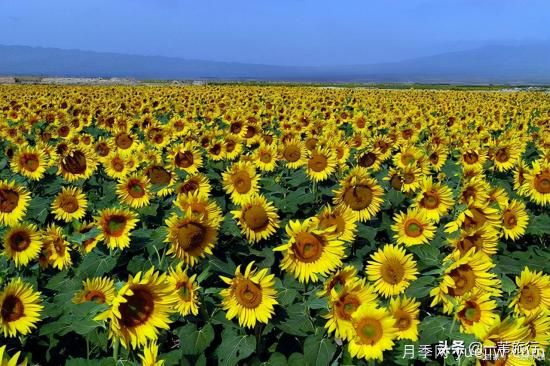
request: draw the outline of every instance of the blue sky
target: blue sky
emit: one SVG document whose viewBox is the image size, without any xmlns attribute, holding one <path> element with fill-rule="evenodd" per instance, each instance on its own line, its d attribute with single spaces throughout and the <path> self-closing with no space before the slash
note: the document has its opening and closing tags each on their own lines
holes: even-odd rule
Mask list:
<svg viewBox="0 0 550 366">
<path fill-rule="evenodd" d="M 151 55 L 175 56 L 196 59 L 289 65 L 325 65 L 358 64 L 399 60 L 449 51 L 473 48 L 488 44 L 550 41 L 550 1 L 542 0 L 446 0 L 386 0 L 382 1 L 308 0 L 232 0 L 228 1 L 196 0 L 0 0 L 0 44 L 40 46 Z"/>
</svg>

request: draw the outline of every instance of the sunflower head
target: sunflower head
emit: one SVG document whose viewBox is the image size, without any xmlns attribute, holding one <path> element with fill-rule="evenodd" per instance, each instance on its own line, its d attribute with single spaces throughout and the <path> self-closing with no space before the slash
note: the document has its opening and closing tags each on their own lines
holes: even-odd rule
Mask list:
<svg viewBox="0 0 550 366">
<path fill-rule="evenodd" d="M 249 328 L 253 328 L 257 322 L 262 323 L 267 323 L 274 313 L 273 307 L 277 305 L 274 275 L 268 273 L 268 269 L 263 269 L 259 271 L 252 269 L 254 262 L 250 262 L 243 273 L 241 273 L 241 266 L 237 267 L 234 278 L 220 277 L 230 287 L 221 291 L 221 294 L 223 298 L 222 305 L 227 312 L 226 317 L 230 320 L 237 316 L 240 325 Z"/>
<path fill-rule="evenodd" d="M 43 309 L 40 298 L 40 293 L 33 290 L 30 284 L 23 282 L 19 277 L 9 282 L 0 293 L 0 328 L 3 332 L 5 337 L 14 337 L 19 334 L 24 335 L 28 334 L 36 327 L 36 323 L 40 320 L 40 315 Z"/>
</svg>

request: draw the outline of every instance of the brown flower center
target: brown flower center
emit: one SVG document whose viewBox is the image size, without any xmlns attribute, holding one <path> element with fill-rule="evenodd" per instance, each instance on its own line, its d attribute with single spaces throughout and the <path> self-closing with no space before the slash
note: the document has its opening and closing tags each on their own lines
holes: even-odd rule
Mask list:
<svg viewBox="0 0 550 366">
<path fill-rule="evenodd" d="M 546 170 L 546 171 L 536 175 L 534 181 L 534 187 L 539 193 L 546 194 L 550 193 L 550 171 Z"/>
<path fill-rule="evenodd" d="M 344 218 L 340 215 L 339 215 L 332 213 L 334 214 L 326 215 L 321 218 L 319 223 L 319 227 L 326 229 L 333 226 L 337 229 L 334 231 L 338 234 L 344 232 L 346 224 Z"/>
<path fill-rule="evenodd" d="M 104 293 L 100 291 L 96 290 L 91 290 L 86 293 L 84 297 L 86 301 L 94 301 L 97 303 L 101 304 L 105 303 L 106 299 L 106 297 Z"/>
<path fill-rule="evenodd" d="M 463 309 L 458 313 L 458 317 L 465 323 L 471 325 L 475 322 L 479 321 L 481 317 L 481 310 L 478 304 L 474 301 L 467 301 Z"/>
<path fill-rule="evenodd" d="M 467 152 L 463 155 L 464 161 L 468 164 L 474 164 L 478 162 L 479 158 L 477 153 L 473 151 L 469 151 L 471 152 Z"/>
<path fill-rule="evenodd" d="M 78 210 L 79 206 L 78 201 L 74 196 L 67 195 L 63 195 L 60 199 L 59 206 L 62 210 L 68 213 L 73 213 Z"/>
<path fill-rule="evenodd" d="M 0 188 L 0 212 L 9 213 L 13 211 L 18 205 L 19 199 L 19 193 L 12 189 L 4 189 Z"/>
<path fill-rule="evenodd" d="M 351 316 L 361 304 L 360 300 L 356 295 L 352 294 L 346 294 L 340 298 L 335 304 L 337 314 L 340 319 L 351 320 Z"/>
<path fill-rule="evenodd" d="M 82 174 L 86 171 L 87 165 L 86 157 L 84 153 L 80 151 L 75 151 L 70 155 L 66 156 L 61 163 L 61 168 L 65 171 L 69 173 L 77 175 L 78 174 Z"/>
<path fill-rule="evenodd" d="M 252 181 L 250 176 L 247 171 L 243 170 L 240 170 L 233 174 L 231 178 L 235 189 L 239 194 L 245 194 L 249 192 L 252 187 Z"/>
<path fill-rule="evenodd" d="M 132 197 L 137 199 L 142 197 L 145 196 L 145 190 L 140 180 L 136 179 L 132 179 L 127 183 L 127 188 L 128 194 Z"/>
<path fill-rule="evenodd" d="M 283 151 L 283 156 L 286 161 L 291 162 L 295 162 L 299 160 L 301 156 L 301 151 L 299 147 L 295 145 L 286 145 Z"/>
<path fill-rule="evenodd" d="M 132 145 L 133 141 L 132 137 L 128 134 L 124 132 L 122 132 L 117 135 L 115 139 L 115 142 L 118 147 L 124 150 L 130 148 Z"/>
<path fill-rule="evenodd" d="M 235 291 L 236 298 L 240 305 L 244 306 L 245 308 L 252 309 L 257 307 L 261 304 L 262 300 L 262 288 L 257 284 L 246 278 L 243 278 L 238 280 Z"/>
<path fill-rule="evenodd" d="M 396 259 L 390 259 L 388 258 L 382 265 L 380 269 L 382 278 L 385 282 L 390 284 L 395 285 L 399 283 L 403 280 L 405 273 L 405 269 L 402 263 L 401 263 Z"/>
<path fill-rule="evenodd" d="M 517 225 L 517 218 L 516 214 L 512 211 L 510 210 L 506 210 L 503 215 L 503 222 L 504 226 L 508 229 L 512 229 L 516 227 Z"/>
<path fill-rule="evenodd" d="M 423 197 L 420 202 L 421 206 L 428 209 L 435 209 L 439 207 L 439 205 L 440 201 L 439 196 L 436 191 L 432 191 L 428 192 L 424 192 Z"/>
<path fill-rule="evenodd" d="M 453 296 L 462 296 L 473 288 L 474 288 L 476 276 L 472 269 L 469 265 L 465 264 L 453 270 L 449 274 L 455 284 L 455 288 L 449 288 L 449 294 Z"/>
<path fill-rule="evenodd" d="M 296 235 L 295 241 L 292 247 L 294 254 L 301 262 L 308 263 L 314 262 L 320 258 L 323 252 L 323 244 L 322 239 L 314 234 L 309 233 L 305 232 L 302 232 Z"/>
<path fill-rule="evenodd" d="M 28 232 L 24 230 L 18 230 L 11 233 L 8 239 L 9 245 L 12 250 L 16 252 L 22 252 L 30 246 L 31 242 L 31 238 Z"/>
<path fill-rule="evenodd" d="M 366 167 L 367 168 L 372 166 L 376 161 L 376 155 L 372 152 L 367 152 L 360 157 L 358 161 L 358 165 L 362 167 Z"/>
<path fill-rule="evenodd" d="M 381 339 L 383 335 L 383 330 L 382 325 L 379 320 L 370 318 L 364 318 L 359 321 L 355 326 L 356 333 L 359 337 L 362 344 L 369 345 L 373 345 L 377 343 Z"/>
<path fill-rule="evenodd" d="M 398 328 L 400 331 L 404 331 L 408 329 L 409 329 L 412 324 L 412 320 L 410 314 L 400 309 L 399 309 L 394 313 L 394 317 L 396 321 L 394 326 Z"/>
<path fill-rule="evenodd" d="M 31 153 L 25 153 L 23 154 L 22 154 L 19 160 L 20 165 L 26 170 L 30 172 L 34 172 L 38 169 L 40 165 L 39 161 L 39 157 L 37 154 Z"/>
<path fill-rule="evenodd" d="M 154 300 L 153 296 L 149 290 L 145 288 L 134 288 L 132 290 L 133 294 L 124 296 L 127 301 L 120 304 L 119 309 L 121 316 L 120 322 L 126 327 L 135 327 L 147 322 L 154 310 Z"/>
<path fill-rule="evenodd" d="M 366 185 L 358 185 L 356 186 L 348 187 L 345 191 L 343 196 L 343 200 L 352 210 L 359 211 L 366 208 L 371 204 L 373 197 L 373 193 L 370 187 Z"/>
<path fill-rule="evenodd" d="M 115 214 L 107 218 L 105 227 L 104 229 L 107 234 L 114 237 L 117 237 L 122 235 L 126 226 L 127 220 L 124 215 Z"/>
<path fill-rule="evenodd" d="M 161 166 L 153 166 L 149 168 L 148 168 L 146 172 L 147 177 L 149 178 L 152 184 L 157 184 L 166 185 L 170 183 L 171 179 L 171 173 Z"/>
<path fill-rule="evenodd" d="M 328 158 L 323 155 L 318 153 L 314 153 L 310 158 L 308 161 L 308 168 L 316 172 L 321 172 L 328 167 Z"/>
<path fill-rule="evenodd" d="M 22 301 L 18 297 L 14 295 L 7 295 L 4 299 L 2 306 L 0 311 L 3 322 L 11 322 L 16 321 L 25 315 L 24 312 L 24 305 Z"/>
<path fill-rule="evenodd" d="M 121 157 L 117 156 L 115 156 L 111 162 L 111 165 L 114 171 L 115 170 L 117 172 L 122 172 L 124 169 L 124 161 Z"/>
<path fill-rule="evenodd" d="M 531 284 L 526 284 L 521 290 L 520 298 L 519 303 L 524 309 L 531 310 L 536 308 L 540 305 L 541 301 L 541 290 L 537 287 Z"/>
<path fill-rule="evenodd" d="M 495 155 L 495 159 L 499 162 L 503 163 L 508 161 L 510 157 L 510 155 L 507 148 L 502 148 L 498 149 Z"/>
<path fill-rule="evenodd" d="M 192 166 L 194 162 L 194 157 L 192 152 L 190 151 L 187 151 L 183 152 L 179 152 L 175 155 L 174 159 L 175 165 L 181 168 L 188 168 Z"/>
<path fill-rule="evenodd" d="M 105 142 L 100 142 L 100 143 L 96 145 L 95 150 L 98 155 L 102 157 L 104 157 L 108 155 L 110 151 L 110 149 L 107 143 Z"/>
<path fill-rule="evenodd" d="M 206 228 L 202 225 L 198 223 L 191 222 L 185 224 L 178 229 L 177 234 L 177 238 L 179 247 L 185 250 L 191 251 L 195 249 L 200 248 L 204 241 L 206 237 Z"/>
<path fill-rule="evenodd" d="M 244 221 L 249 228 L 254 231 L 261 231 L 267 227 L 269 223 L 269 218 L 266 211 L 262 206 L 258 205 L 253 205 L 246 209 L 243 214 Z"/>
<path fill-rule="evenodd" d="M 472 217 L 466 216 L 463 226 L 464 229 L 481 228 L 487 220 L 484 214 L 479 209 L 475 208 L 471 208 L 470 211 L 472 215 Z"/>
<path fill-rule="evenodd" d="M 423 232 L 423 224 L 419 221 L 417 219 L 411 218 L 413 219 L 407 219 L 404 225 L 404 229 L 405 233 L 407 236 L 415 238 L 421 236 Z"/>
</svg>

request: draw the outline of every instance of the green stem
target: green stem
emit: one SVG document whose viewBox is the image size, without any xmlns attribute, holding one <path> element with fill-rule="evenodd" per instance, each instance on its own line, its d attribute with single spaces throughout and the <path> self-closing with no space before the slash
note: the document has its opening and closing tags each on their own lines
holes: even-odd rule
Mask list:
<svg viewBox="0 0 550 366">
<path fill-rule="evenodd" d="M 115 340 L 113 344 L 113 358 L 116 366 L 118 364 L 118 360 L 119 346 L 119 341 L 117 340 Z"/>
<path fill-rule="evenodd" d="M 90 344 L 88 338 L 85 338 L 86 344 L 86 359 L 89 360 L 90 358 Z"/>
</svg>

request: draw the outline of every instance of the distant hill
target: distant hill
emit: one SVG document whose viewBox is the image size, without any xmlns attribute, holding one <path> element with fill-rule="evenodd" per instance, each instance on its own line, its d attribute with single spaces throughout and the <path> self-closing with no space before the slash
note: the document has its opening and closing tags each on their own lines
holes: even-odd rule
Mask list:
<svg viewBox="0 0 550 366">
<path fill-rule="evenodd" d="M 247 80 L 345 82 L 406 82 L 429 83 L 461 83 L 550 84 L 550 42 L 517 46 L 489 46 L 472 50 L 448 53 L 391 63 L 344 66 L 320 67 L 298 67 L 192 60 L 172 57 L 130 55 L 76 50 L 66 50 L 51 48 L 39 48 L 23 46 L 0 46 L 0 75 L 21 75 L 75 77 L 120 77 L 142 79 L 188 79 Z"/>
</svg>

